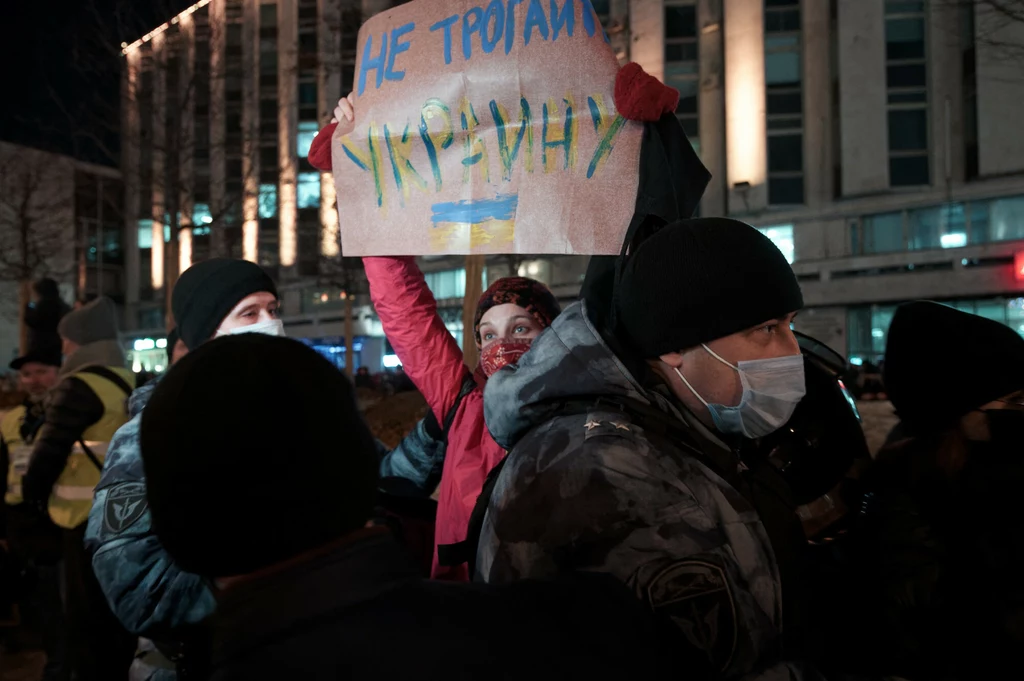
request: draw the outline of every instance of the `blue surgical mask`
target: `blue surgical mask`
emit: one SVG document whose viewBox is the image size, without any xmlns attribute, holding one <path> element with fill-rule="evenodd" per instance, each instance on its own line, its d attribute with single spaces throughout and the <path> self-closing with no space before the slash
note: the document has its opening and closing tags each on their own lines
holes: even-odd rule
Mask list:
<svg viewBox="0 0 1024 681">
<path fill-rule="evenodd" d="M 723 433 L 739 434 L 752 439 L 764 437 L 774 432 L 787 423 L 806 392 L 803 357 L 799 354 L 777 358 L 743 361 L 734 366 L 703 344 L 703 349 L 716 359 L 739 373 L 743 390 L 740 404 L 733 406 L 709 403 L 696 391 L 679 370 L 674 370 L 687 387 L 707 408 L 717 430 Z"/>
<path fill-rule="evenodd" d="M 250 333 L 258 333 L 273 336 L 286 336 L 283 323 L 280 319 L 273 319 L 267 321 L 241 327 L 237 327 L 226 331 L 218 331 L 216 336 L 232 335 Z"/>
</svg>

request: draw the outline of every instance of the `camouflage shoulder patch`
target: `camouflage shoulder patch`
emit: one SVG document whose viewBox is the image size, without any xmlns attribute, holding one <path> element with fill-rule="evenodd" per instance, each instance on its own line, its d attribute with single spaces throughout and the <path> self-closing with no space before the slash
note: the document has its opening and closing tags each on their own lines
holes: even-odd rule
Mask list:
<svg viewBox="0 0 1024 681">
<path fill-rule="evenodd" d="M 734 598 L 723 568 L 711 561 L 698 559 L 683 559 L 671 563 L 661 569 L 646 586 L 644 596 L 655 611 L 670 618 L 695 648 L 705 651 L 714 668 L 720 673 L 728 668 L 736 652 L 738 632 L 738 617 Z"/>
<path fill-rule="evenodd" d="M 141 518 L 148 506 L 146 498 L 145 484 L 140 482 L 130 482 L 111 487 L 108 491 L 104 506 L 104 524 L 107 530 L 114 534 L 119 534 L 128 528 Z"/>
</svg>

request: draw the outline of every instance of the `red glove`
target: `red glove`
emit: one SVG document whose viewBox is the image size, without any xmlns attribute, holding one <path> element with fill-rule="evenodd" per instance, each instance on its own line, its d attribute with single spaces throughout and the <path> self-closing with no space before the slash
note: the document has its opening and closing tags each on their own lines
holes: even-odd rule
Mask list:
<svg viewBox="0 0 1024 681">
<path fill-rule="evenodd" d="M 317 135 L 311 143 L 308 155 L 308 160 L 313 167 L 323 172 L 331 172 L 332 168 L 332 163 L 331 140 L 338 124 L 337 121 L 329 124 L 319 131 Z"/>
<path fill-rule="evenodd" d="M 630 62 L 621 68 L 616 77 L 614 96 L 616 110 L 625 118 L 636 121 L 658 121 L 663 114 L 675 111 L 679 98 L 679 91 L 665 85 L 644 71 L 640 65 L 634 62 Z"/>
<path fill-rule="evenodd" d="M 620 69 L 616 76 L 614 91 L 614 100 L 617 111 L 627 119 L 637 121 L 657 121 L 663 114 L 675 111 L 679 98 L 679 92 L 646 73 L 638 63 L 631 62 Z M 311 165 L 322 172 L 332 172 L 331 140 L 338 123 L 330 123 L 320 131 L 311 144 L 308 159 Z"/>
</svg>

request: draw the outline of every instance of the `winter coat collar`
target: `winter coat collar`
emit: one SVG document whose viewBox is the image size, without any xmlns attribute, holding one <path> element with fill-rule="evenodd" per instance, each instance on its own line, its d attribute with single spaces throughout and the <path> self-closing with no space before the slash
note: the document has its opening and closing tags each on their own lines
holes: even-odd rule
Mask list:
<svg viewBox="0 0 1024 681">
<path fill-rule="evenodd" d="M 124 353 L 119 342 L 115 340 L 103 340 L 81 346 L 66 358 L 60 371 L 60 377 L 64 378 L 88 366 L 100 366 L 123 367 L 125 363 Z"/>
<path fill-rule="evenodd" d="M 358 532 L 332 549 L 265 575 L 241 582 L 219 593 L 214 621 L 214 665 L 219 666 L 236 656 L 260 649 L 303 623 L 375 598 L 391 590 L 420 579 L 389 532 L 381 527 Z"/>
<path fill-rule="evenodd" d="M 609 347 L 587 317 L 585 303 L 581 302 L 567 307 L 551 326 L 533 341 L 531 348 L 515 367 L 507 367 L 490 377 L 485 390 L 485 420 L 492 436 L 503 447 L 510 450 L 526 432 L 548 419 L 551 411 L 543 405 L 554 401 L 578 398 L 585 399 L 607 396 L 624 397 L 659 409 L 689 426 L 692 422 L 684 414 L 685 408 L 659 391 L 643 385 Z M 718 439 L 711 435 L 712 440 L 721 445 Z"/>
</svg>

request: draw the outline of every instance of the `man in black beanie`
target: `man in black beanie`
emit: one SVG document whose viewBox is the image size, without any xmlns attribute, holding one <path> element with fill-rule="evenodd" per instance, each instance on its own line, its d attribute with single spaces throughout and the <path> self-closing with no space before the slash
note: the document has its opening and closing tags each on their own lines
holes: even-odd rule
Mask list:
<svg viewBox="0 0 1024 681">
<path fill-rule="evenodd" d="M 219 605 L 213 617 L 212 679 L 253 681 L 289 679 L 519 679 L 529 675 L 568 678 L 652 678 L 673 671 L 674 656 L 657 623 L 615 580 L 598 576 L 549 584 L 524 582 L 502 588 L 421 580 L 386 527 L 374 527 L 369 523 L 376 491 L 378 459 L 373 438 L 357 410 L 354 392 L 348 379 L 319 354 L 297 341 L 254 335 L 214 340 L 183 358 L 156 388 L 141 421 L 141 446 L 153 530 L 177 565 L 214 582 Z M 281 420 L 295 425 L 287 430 L 273 425 Z"/>
<path fill-rule="evenodd" d="M 205 656 L 188 654 L 193 640 L 203 641 L 191 629 L 213 612 L 214 601 L 205 579 L 185 572 L 173 562 L 152 532 L 145 494 L 146 482 L 139 450 L 139 427 L 143 411 L 160 379 L 135 390 L 129 405 L 130 421 L 119 430 L 111 443 L 103 473 L 97 488 L 85 538 L 97 579 L 118 618 L 131 632 L 154 639 L 181 672 Z M 275 283 L 258 265 L 244 260 L 212 259 L 195 264 L 179 277 L 172 293 L 172 310 L 178 334 L 190 352 L 216 336 L 244 333 L 284 335 L 283 325 L 278 318 L 278 301 Z M 136 665 L 175 666 L 153 653 Z M 194 439 L 206 437 L 202 431 L 191 428 L 186 431 Z"/>
<path fill-rule="evenodd" d="M 677 624 L 693 669 L 727 680 L 761 672 L 800 679 L 800 555 L 806 540 L 786 483 L 764 456 L 752 456 L 757 440 L 784 426 L 805 393 L 803 358 L 790 324 L 803 303 L 797 280 L 783 255 L 768 238 L 746 223 L 720 218 L 682 220 L 668 224 L 656 218 L 635 219 L 616 265 L 610 303 L 597 326 L 589 313 L 590 298 L 569 308 L 539 337 L 515 370 L 495 373 L 485 392 L 485 420 L 496 441 L 510 451 L 493 491 L 478 550 L 478 577 L 492 583 L 584 570 L 610 573 L 631 586 L 644 601 Z"/>
</svg>

